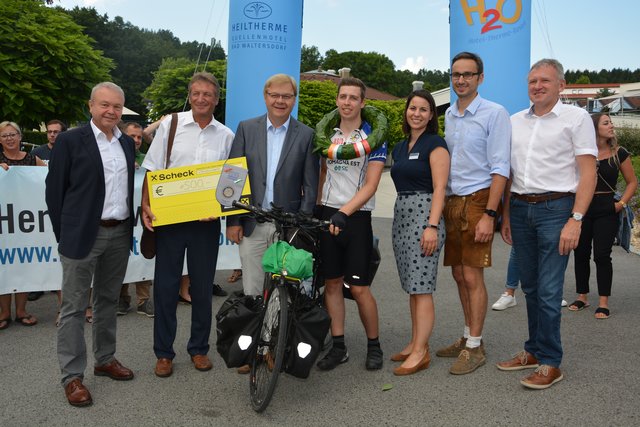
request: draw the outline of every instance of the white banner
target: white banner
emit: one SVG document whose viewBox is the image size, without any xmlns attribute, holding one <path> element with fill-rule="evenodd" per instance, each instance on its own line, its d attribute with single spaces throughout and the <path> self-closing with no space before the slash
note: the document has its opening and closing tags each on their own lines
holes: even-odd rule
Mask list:
<svg viewBox="0 0 640 427">
<path fill-rule="evenodd" d="M 62 276 L 56 242 L 45 201 L 45 180 L 47 172 L 47 167 L 13 166 L 7 171 L 0 169 L 0 294 L 31 291 L 60 289 Z M 139 253 L 139 244 L 142 228 L 139 207 L 136 213 L 132 252 L 129 259 L 125 283 L 153 279 L 154 269 L 154 260 L 147 260 Z M 218 258 L 217 269 L 222 270 L 240 268 L 240 263 L 237 245 L 227 240 L 224 233 L 226 223 L 223 218 L 219 241 L 220 249 Z M 138 170 L 135 175 L 134 206 L 140 206 L 141 191 L 144 175 L 143 170 Z"/>
</svg>

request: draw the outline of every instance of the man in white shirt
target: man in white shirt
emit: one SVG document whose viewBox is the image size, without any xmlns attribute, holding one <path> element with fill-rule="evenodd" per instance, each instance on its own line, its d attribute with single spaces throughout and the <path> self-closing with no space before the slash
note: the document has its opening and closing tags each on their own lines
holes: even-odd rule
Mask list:
<svg viewBox="0 0 640 427">
<path fill-rule="evenodd" d="M 219 247 L 220 223 L 219 218 L 205 218 L 197 221 L 153 227 L 152 222 L 154 215 L 150 208 L 146 177 L 142 195 L 142 216 L 145 227 L 156 232 L 156 245 L 154 288 L 154 350 L 157 360 L 155 374 L 160 377 L 169 377 L 172 373 L 172 361 L 175 356 L 173 347 L 177 326 L 176 312 L 184 259 L 186 253 L 190 282 L 190 291 L 192 306 L 191 336 L 187 346 L 187 350 L 196 369 L 202 371 L 210 370 L 212 365 L 207 355 L 209 350 L 209 339 L 212 321 L 212 290 Z M 168 169 L 228 159 L 233 139 L 233 132 L 214 118 L 213 113 L 218 103 L 220 88 L 216 78 L 210 73 L 201 72 L 194 75 L 189 84 L 189 99 L 191 110 L 177 114 L 178 124 L 168 165 Z M 165 160 L 172 117 L 168 115 L 161 123 L 142 164 L 142 168 L 153 171 L 165 168 Z"/>
<path fill-rule="evenodd" d="M 116 315 L 118 296 L 125 273 L 132 240 L 134 152 L 134 142 L 117 128 L 124 105 L 124 94 L 121 88 L 110 82 L 103 82 L 93 88 L 89 105 L 92 118 L 89 124 L 58 135 L 51 155 L 46 183 L 46 201 L 55 236 L 59 243 L 58 250 L 62 267 L 62 298 L 59 327 L 57 332 L 57 349 L 63 384 L 68 402 L 74 406 L 88 406 L 93 402 L 90 392 L 82 383 L 87 362 L 84 334 L 85 310 L 92 302 L 94 309 L 93 333 L 94 375 L 107 376 L 116 380 L 130 380 L 134 376 L 131 370 L 122 366 L 114 356 L 116 348 Z M 93 302 L 88 301 L 93 287 Z"/>
<path fill-rule="evenodd" d="M 564 378 L 559 368 L 563 356 L 560 336 L 561 306 L 565 271 L 570 253 L 578 245 L 582 218 L 590 203 L 596 185 L 596 163 L 597 149 L 592 121 L 585 110 L 561 103 L 559 96 L 565 86 L 563 66 L 556 59 L 542 59 L 532 66 L 528 76 L 528 90 L 532 106 L 512 116 L 511 178 L 505 192 L 505 213 L 502 226 L 502 235 L 505 242 L 514 245 L 518 265 L 525 266 L 520 271 L 522 289 L 526 296 L 529 336 L 522 350 L 514 358 L 498 363 L 498 368 L 505 371 L 536 368 L 534 372 L 521 380 L 521 384 L 531 389 L 545 389 Z"/>
</svg>

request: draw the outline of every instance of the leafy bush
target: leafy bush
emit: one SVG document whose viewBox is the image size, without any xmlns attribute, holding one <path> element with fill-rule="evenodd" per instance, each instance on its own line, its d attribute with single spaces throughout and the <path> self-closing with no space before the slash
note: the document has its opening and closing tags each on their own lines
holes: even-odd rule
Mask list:
<svg viewBox="0 0 640 427">
<path fill-rule="evenodd" d="M 616 135 L 619 145 L 624 147 L 635 156 L 640 156 L 640 128 L 636 127 L 630 128 L 616 128 Z M 637 174 L 640 170 L 635 168 Z"/>
</svg>

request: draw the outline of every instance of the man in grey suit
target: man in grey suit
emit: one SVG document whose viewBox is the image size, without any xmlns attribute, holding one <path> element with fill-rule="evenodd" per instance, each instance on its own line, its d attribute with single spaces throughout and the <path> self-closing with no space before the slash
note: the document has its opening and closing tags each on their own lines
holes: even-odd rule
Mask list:
<svg viewBox="0 0 640 427">
<path fill-rule="evenodd" d="M 90 124 L 59 134 L 51 154 L 46 182 L 46 201 L 54 233 L 59 244 L 58 250 L 62 267 L 62 298 L 60 320 L 57 337 L 57 351 L 65 393 L 69 403 L 74 406 L 86 406 L 92 403 L 91 394 L 82 383 L 87 362 L 86 347 L 84 334 L 85 310 L 90 303 L 89 298 L 93 284 L 93 299 L 94 317 L 93 328 L 94 376 L 107 376 L 115 380 L 131 380 L 134 375 L 131 370 L 122 366 L 114 356 L 116 349 L 116 313 L 119 294 L 126 270 L 132 238 L 134 164 L 134 141 L 117 128 L 124 106 L 124 94 L 121 88 L 110 82 L 103 82 L 93 88 L 88 106 L 92 117 Z"/>
<path fill-rule="evenodd" d="M 253 204 L 269 209 L 272 203 L 288 212 L 312 212 L 316 201 L 319 172 L 319 158 L 313 152 L 313 130 L 290 116 L 297 96 L 297 82 L 290 76 L 283 74 L 275 74 L 265 82 L 263 94 L 268 114 L 240 122 L 234 139 L 229 158 L 246 156 Z M 228 239 L 240 245 L 239 250 L 242 265 L 244 294 L 257 295 L 262 293 L 264 275 L 261 264 L 262 256 L 273 240 L 275 229 L 272 223 L 256 223 L 255 219 L 245 216 L 232 216 L 227 218 L 226 234 Z"/>
</svg>

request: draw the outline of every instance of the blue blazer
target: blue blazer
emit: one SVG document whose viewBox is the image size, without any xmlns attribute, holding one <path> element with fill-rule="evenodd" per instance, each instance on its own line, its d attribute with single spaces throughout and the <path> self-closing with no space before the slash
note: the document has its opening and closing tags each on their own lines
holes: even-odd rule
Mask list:
<svg viewBox="0 0 640 427">
<path fill-rule="evenodd" d="M 46 182 L 46 201 L 49 215 L 58 244 L 58 252 L 68 258 L 81 259 L 87 256 L 93 247 L 96 239 L 103 208 L 105 195 L 105 184 L 103 164 L 97 143 L 90 124 L 59 134 L 51 154 Z M 124 133 L 119 139 L 127 161 L 128 177 L 128 199 L 131 222 L 131 236 L 133 231 L 133 200 L 135 149 L 134 141 Z"/>
<path fill-rule="evenodd" d="M 314 147 L 313 143 L 314 133 L 312 129 L 291 117 L 276 172 L 274 186 L 274 204 L 289 212 L 296 212 L 300 211 L 311 213 L 315 205 L 318 188 L 319 170 L 319 158 L 313 151 Z M 261 207 L 266 189 L 267 155 L 267 114 L 255 118 L 240 122 L 234 139 L 229 158 L 246 156 L 253 204 Z M 227 216 L 227 226 L 243 225 L 243 235 L 250 236 L 256 224 L 255 219 L 244 215 Z"/>
</svg>

